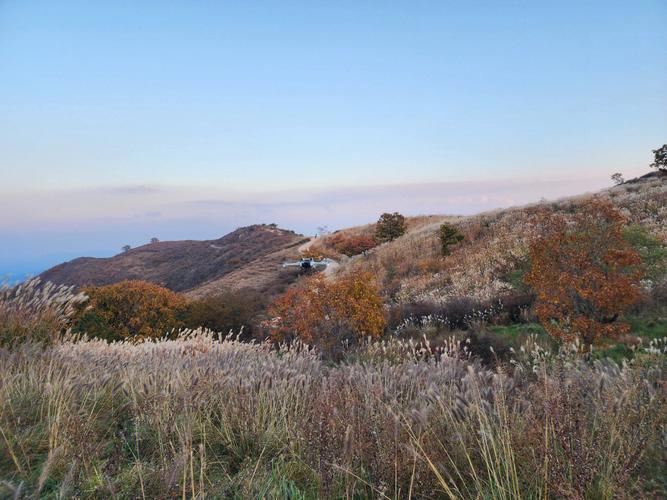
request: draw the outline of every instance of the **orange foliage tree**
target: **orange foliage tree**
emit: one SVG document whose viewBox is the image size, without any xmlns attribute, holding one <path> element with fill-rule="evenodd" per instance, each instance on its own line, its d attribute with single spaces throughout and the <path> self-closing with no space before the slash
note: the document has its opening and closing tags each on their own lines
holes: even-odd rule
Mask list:
<svg viewBox="0 0 667 500">
<path fill-rule="evenodd" d="M 588 202 L 569 220 L 559 215 L 543 215 L 540 221 L 544 231 L 541 237 L 534 241 L 530 248 L 531 266 L 524 280 L 533 287 L 536 296 L 535 313 L 548 333 L 554 337 L 569 341 L 579 337 L 587 346 L 605 337 L 613 337 L 629 332 L 629 326 L 618 320 L 623 312 L 641 297 L 640 281 L 643 275 L 640 255 L 624 240 L 622 232 L 626 220 L 609 202 L 595 199 Z"/>
<path fill-rule="evenodd" d="M 380 290 L 369 273 L 361 273 L 335 280 L 327 280 L 321 273 L 306 280 L 299 287 L 291 289 L 274 301 L 269 308 L 271 336 L 274 341 L 280 342 L 297 338 L 310 345 L 316 345 L 327 353 L 339 347 L 343 341 L 351 341 L 363 337 L 379 337 L 385 328 L 386 322 Z"/>
<path fill-rule="evenodd" d="M 89 287 L 84 290 L 89 299 L 77 314 L 73 330 L 109 340 L 118 340 L 127 339 L 140 340 L 164 336 L 169 331 L 182 326 L 178 318 L 179 313 L 185 306 L 186 302 L 183 296 L 159 285 L 137 280 L 126 280 L 115 284 L 98 287 Z"/>
</svg>

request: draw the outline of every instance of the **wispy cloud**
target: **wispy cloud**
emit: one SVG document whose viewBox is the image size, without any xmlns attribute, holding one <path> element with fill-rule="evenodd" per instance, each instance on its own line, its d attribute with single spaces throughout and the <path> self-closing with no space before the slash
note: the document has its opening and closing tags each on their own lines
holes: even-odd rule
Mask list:
<svg viewBox="0 0 667 500">
<path fill-rule="evenodd" d="M 94 191 L 99 192 L 104 194 L 124 196 L 129 195 L 142 195 L 155 194 L 160 192 L 159 188 L 155 186 L 143 185 L 128 185 L 126 186 L 120 186 L 104 187 L 94 188 Z"/>
<path fill-rule="evenodd" d="M 437 213 L 468 214 L 500 207 L 526 203 L 544 198 L 554 198 L 596 189 L 608 184 L 604 179 L 562 179 L 547 181 L 519 181 L 449 182 L 322 188 L 314 189 L 265 192 L 226 192 L 220 189 L 145 185 L 27 193 L 8 193 L 0 197 L 0 229 L 79 227 L 94 225 L 101 227 L 115 222 L 158 219 L 178 226 L 183 221 L 223 221 L 230 226 L 262 222 L 274 222 L 306 232 L 321 224 L 337 227 L 371 221 L 384 211 L 399 211 L 412 215 Z"/>
</svg>

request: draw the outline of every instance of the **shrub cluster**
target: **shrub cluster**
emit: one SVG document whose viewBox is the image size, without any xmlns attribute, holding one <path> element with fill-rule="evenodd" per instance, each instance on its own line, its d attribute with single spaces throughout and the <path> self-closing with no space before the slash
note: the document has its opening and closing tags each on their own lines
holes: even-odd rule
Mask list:
<svg viewBox="0 0 667 500">
<path fill-rule="evenodd" d="M 247 290 L 232 291 L 200 299 L 188 300 L 182 295 L 161 286 L 141 281 L 123 281 L 115 284 L 99 287 L 90 287 L 85 289 L 86 299 L 79 303 L 71 319 L 72 332 L 110 341 L 123 340 L 139 341 L 160 338 L 172 335 L 181 328 L 205 328 L 212 331 L 226 334 L 232 331 L 246 339 L 251 338 L 260 332 L 256 327 L 257 319 L 265 306 L 264 299 L 255 292 Z"/>
<path fill-rule="evenodd" d="M 206 297 L 188 302 L 178 315 L 183 325 L 187 328 L 194 329 L 202 327 L 212 331 L 226 334 L 232 332 L 239 335 L 244 339 L 250 339 L 260 334 L 256 324 L 258 317 L 265 308 L 265 298 L 253 290 L 228 291 L 215 296 Z"/>
<path fill-rule="evenodd" d="M 182 326 L 177 314 L 184 308 L 186 303 L 183 296 L 164 287 L 143 281 L 133 280 L 125 280 L 115 284 L 99 287 L 88 287 L 83 290 L 89 298 L 80 308 L 74 319 L 74 332 L 85 334 L 110 341 L 127 339 L 142 340 L 165 336 Z"/>
<path fill-rule="evenodd" d="M 353 343 L 360 338 L 369 337 L 377 338 L 383 333 L 386 323 L 382 298 L 379 289 L 369 274 L 361 273 L 328 281 L 321 273 L 305 280 L 297 287 L 291 289 L 277 299 L 269 306 L 268 313 L 271 319 L 266 325 L 274 342 L 282 342 L 297 339 L 310 345 L 317 345 L 324 355 L 337 357 L 345 344 Z"/>
<path fill-rule="evenodd" d="M 327 243 L 337 252 L 349 257 L 367 252 L 378 245 L 373 236 L 361 234 L 355 235 L 348 235 L 344 233 L 336 233 L 328 238 Z"/>
<path fill-rule="evenodd" d="M 480 322 L 487 324 L 508 324 L 521 322 L 532 305 L 533 296 L 529 294 L 523 295 L 508 295 L 492 301 L 485 301 L 467 297 L 457 297 L 442 303 L 426 301 L 419 302 L 399 303 L 390 310 L 390 329 L 395 330 L 400 330 L 412 327 L 422 328 L 426 326 L 434 326 L 438 328 L 449 330 L 468 330 Z"/>
</svg>

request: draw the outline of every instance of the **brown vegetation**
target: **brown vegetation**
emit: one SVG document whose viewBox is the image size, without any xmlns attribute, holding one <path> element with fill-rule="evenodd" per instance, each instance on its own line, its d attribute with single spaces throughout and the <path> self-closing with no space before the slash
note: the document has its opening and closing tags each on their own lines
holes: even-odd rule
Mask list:
<svg viewBox="0 0 667 500">
<path fill-rule="evenodd" d="M 640 279 L 644 276 L 640 254 L 622 237 L 626 220 L 608 201 L 592 200 L 581 206 L 577 213 L 568 220 L 563 216 L 547 214 L 540 218 L 541 234 L 530 246 L 531 267 L 525 279 L 533 288 L 536 294 L 535 311 L 543 326 L 550 335 L 567 340 L 581 339 L 589 346 L 601 338 L 617 337 L 628 332 L 630 327 L 619 320 L 621 314 L 642 297 Z"/>
<path fill-rule="evenodd" d="M 280 342 L 296 338 L 305 343 L 318 346 L 324 352 L 330 354 L 341 347 L 343 341 L 353 341 L 365 337 L 377 338 L 382 334 L 386 324 L 380 291 L 370 275 L 363 273 L 343 278 L 334 281 L 328 280 L 323 275 L 316 275 L 305 280 L 297 287 L 291 289 L 274 301 L 269 308 L 271 338 L 275 341 Z"/>
<path fill-rule="evenodd" d="M 71 317 L 75 311 L 86 299 L 83 294 L 75 294 L 71 287 L 57 286 L 51 283 L 43 283 L 38 279 L 32 279 L 13 288 L 0 288 L 0 347 L 4 346 L 8 347 L 29 340 L 34 343 L 45 344 L 53 343 L 59 339 L 69 325 Z"/>
<path fill-rule="evenodd" d="M 204 328 L 214 332 L 240 334 L 245 339 L 253 338 L 258 332 L 257 328 L 258 316 L 262 313 L 266 300 L 264 296 L 252 290 L 246 289 L 245 290 L 231 291 L 213 296 L 209 296 L 189 301 L 179 314 L 184 326 L 191 329 Z"/>
<path fill-rule="evenodd" d="M 660 498 L 666 494 L 664 476 L 666 408 L 664 355 L 645 352 L 638 362 L 621 367 L 609 362 L 590 364 L 561 354 L 552 356 L 529 344 L 519 353 L 512 372 L 493 372 L 462 356 L 455 345 L 436 354 L 429 346 L 390 341 L 359 345 L 354 360 L 334 366 L 318 360 L 315 354 L 296 346 L 275 351 L 271 346 L 222 341 L 192 332 L 176 340 L 141 343 L 67 342 L 45 350 L 28 344 L 10 351 L 0 349 L 0 430 L 0 495 L 69 498 L 514 498 Z"/>
<path fill-rule="evenodd" d="M 374 233 L 371 225 L 317 238 L 308 250 L 324 249 L 342 258 L 338 274 L 306 276 L 271 305 L 266 326 L 274 342 L 245 343 L 204 330 L 173 332 L 169 340 L 161 335 L 182 324 L 238 333 L 254 323 L 263 300 L 214 279 L 217 297 L 191 301 L 151 283 L 131 283 L 91 289 L 88 303 L 65 287 L 27 284 L 0 294 L 0 496 L 62 498 L 658 498 L 667 496 L 664 473 L 667 417 L 665 322 L 657 316 L 647 323 L 644 337 L 621 336 L 616 343 L 583 356 L 581 342 L 626 331 L 620 324 L 629 301 L 617 292 L 641 289 L 654 303 L 658 315 L 665 311 L 665 187 L 658 175 L 620 185 L 600 195 L 462 218 L 435 217 L 407 218 L 405 235 L 346 259 L 333 244 Z M 515 324 L 528 319 L 533 294 L 550 308 L 542 318 L 546 325 L 577 322 L 555 341 L 538 325 Z M 440 233 L 443 223 L 464 235 L 443 259 Z M 74 310 L 77 332 L 126 339 L 112 343 L 66 334 Z M 281 252 L 296 252 L 294 247 L 269 254 L 275 267 Z M 385 315 L 392 334 L 378 339 L 385 329 Z M 639 259 L 646 279 L 639 283 Z M 647 310 L 648 300 L 633 306 Z"/>
<path fill-rule="evenodd" d="M 378 245 L 374 237 L 366 235 L 350 235 L 343 233 L 338 233 L 333 235 L 329 238 L 328 243 L 337 253 L 350 257 L 367 252 Z"/>
<path fill-rule="evenodd" d="M 395 302 L 426 302 L 443 303 L 462 297 L 469 297 L 483 301 L 490 301 L 516 293 L 522 294 L 526 292 L 521 276 L 527 269 L 530 243 L 539 236 L 540 229 L 536 224 L 536 214 L 547 211 L 569 219 L 591 198 L 609 199 L 628 221 L 629 226 L 640 225 L 651 238 L 664 244 L 667 240 L 667 178 L 656 173 L 606 190 L 594 196 L 589 195 L 517 208 L 505 209 L 467 217 L 454 217 L 406 218 L 407 231 L 401 238 L 381 245 L 366 254 L 347 261 L 343 260 L 338 272 L 342 274 L 354 273 L 362 270 L 372 272 L 388 298 Z M 442 223 L 455 227 L 466 238 L 451 249 L 451 255 L 442 260 L 439 233 Z M 665 279 L 665 274 L 661 273 L 654 286 L 659 288 Z M 324 237 L 321 246 L 327 244 Z"/>
<path fill-rule="evenodd" d="M 43 273 L 40 277 L 45 281 L 81 287 L 90 285 L 101 286 L 116 283 L 123 280 L 141 280 L 161 285 L 178 292 L 192 292 L 212 281 L 219 280 L 241 268 L 252 269 L 270 255 L 285 249 L 293 249 L 304 240 L 303 236 L 268 225 L 256 225 L 238 229 L 217 240 L 197 241 L 166 241 L 156 242 L 132 249 L 110 258 L 80 258 L 57 266 Z M 271 279 L 280 274 L 279 266 L 264 271 L 270 274 L 268 279 L 257 283 L 258 287 L 272 286 Z M 257 288 L 259 292 L 267 288 Z"/>
<path fill-rule="evenodd" d="M 179 318 L 179 311 L 183 309 L 186 303 L 184 297 L 166 288 L 154 284 L 136 280 L 127 280 L 114 284 L 101 287 L 88 287 L 83 290 L 89 300 L 82 304 L 73 319 L 73 331 L 108 340 L 131 340 L 138 341 L 166 336 L 183 325 Z"/>
</svg>

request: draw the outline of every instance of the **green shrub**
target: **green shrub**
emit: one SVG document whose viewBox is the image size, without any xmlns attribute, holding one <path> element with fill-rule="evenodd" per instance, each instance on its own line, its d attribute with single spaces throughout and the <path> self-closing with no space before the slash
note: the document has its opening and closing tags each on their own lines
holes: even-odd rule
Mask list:
<svg viewBox="0 0 667 500">
<path fill-rule="evenodd" d="M 529 255 L 521 258 L 515 259 L 513 266 L 503 278 L 512 286 L 512 289 L 520 293 L 530 293 L 530 287 L 525 283 L 524 278 L 530 269 L 531 265 Z"/>
<path fill-rule="evenodd" d="M 650 167 L 656 169 L 660 172 L 667 173 L 667 144 L 663 144 L 662 146 L 652 151 L 654 155 L 654 161 L 650 165 Z"/>
<path fill-rule="evenodd" d="M 464 235 L 457 230 L 456 228 L 445 223 L 440 226 L 439 237 L 441 249 L 441 253 L 443 256 L 447 256 L 451 254 L 450 246 L 456 244 L 460 242 L 464 239 Z"/>
<path fill-rule="evenodd" d="M 376 224 L 375 239 L 380 242 L 385 242 L 393 240 L 403 235 L 406 231 L 405 217 L 397 212 L 392 213 L 383 213 L 380 217 Z"/>
<path fill-rule="evenodd" d="M 633 224 L 624 228 L 623 233 L 624 238 L 640 255 L 645 268 L 645 277 L 655 282 L 664 277 L 667 270 L 667 245 L 659 239 L 648 232 L 645 228 L 638 224 Z"/>
</svg>

